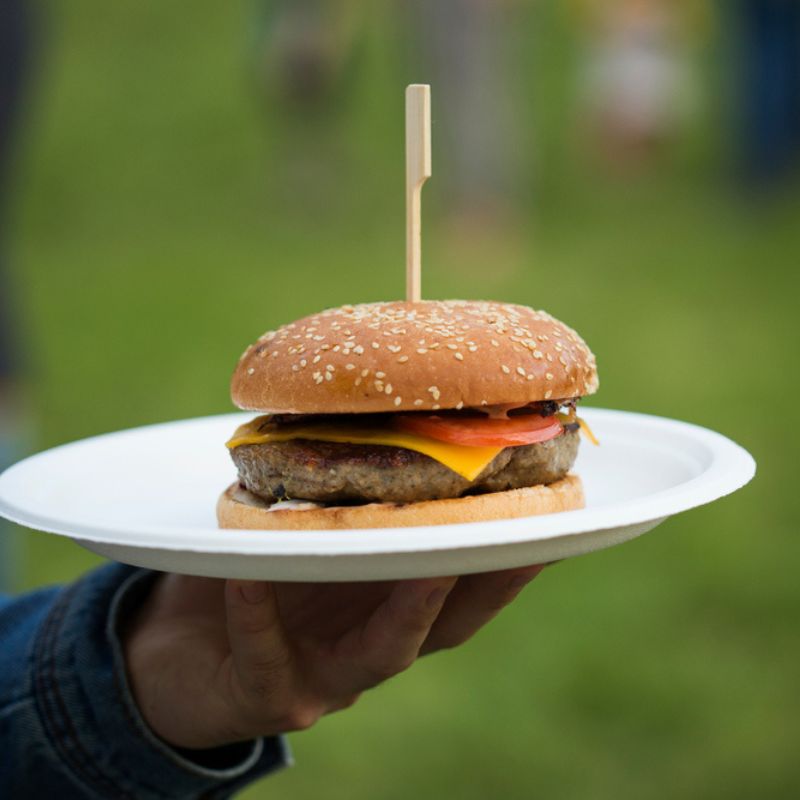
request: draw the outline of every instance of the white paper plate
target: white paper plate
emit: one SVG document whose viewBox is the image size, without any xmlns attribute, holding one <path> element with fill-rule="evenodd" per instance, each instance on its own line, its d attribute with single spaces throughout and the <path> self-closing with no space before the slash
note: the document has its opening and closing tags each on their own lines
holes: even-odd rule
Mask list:
<svg viewBox="0 0 800 800">
<path fill-rule="evenodd" d="M 96 553 L 122 562 L 163 570 L 220 577 L 323 581 L 391 579 L 480 572 L 562 559 L 620 543 L 648 531 L 669 516 L 712 501 L 739 489 L 753 477 L 756 464 L 746 451 L 720 434 L 683 422 L 632 413 L 584 408 L 582 412 L 602 443 L 599 448 L 582 441 L 576 468 L 584 482 L 588 505 L 584 510 L 511 520 L 409 528 L 332 531 L 220 531 L 216 526 L 214 507 L 219 494 L 236 476 L 224 443 L 236 426 L 253 415 L 235 414 L 179 421 L 109 434 L 57 447 L 22 461 L 0 475 L 0 514 L 25 526 L 67 536 Z"/>
</svg>

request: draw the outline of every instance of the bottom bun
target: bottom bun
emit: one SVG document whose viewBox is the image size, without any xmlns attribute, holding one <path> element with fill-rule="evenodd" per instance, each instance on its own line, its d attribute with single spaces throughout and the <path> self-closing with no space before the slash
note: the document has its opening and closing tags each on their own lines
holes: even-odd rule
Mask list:
<svg viewBox="0 0 800 800">
<path fill-rule="evenodd" d="M 270 504 L 234 483 L 221 495 L 217 505 L 217 518 L 221 528 L 265 530 L 309 530 L 407 527 L 517 518 L 584 508 L 585 503 L 582 482 L 577 475 L 570 474 L 555 483 L 452 499 L 432 500 L 405 504 L 377 503 L 349 506 L 324 506 L 309 503 L 306 507 L 280 508 L 280 504 Z"/>
</svg>

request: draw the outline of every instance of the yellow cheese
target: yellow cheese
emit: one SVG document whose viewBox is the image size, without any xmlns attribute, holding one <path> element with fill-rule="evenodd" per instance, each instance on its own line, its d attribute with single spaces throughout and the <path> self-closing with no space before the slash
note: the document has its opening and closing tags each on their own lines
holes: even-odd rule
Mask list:
<svg viewBox="0 0 800 800">
<path fill-rule="evenodd" d="M 454 444 L 388 428 L 326 423 L 316 424 L 312 423 L 287 426 L 259 433 L 258 427 L 268 418 L 260 417 L 239 427 L 227 444 L 229 450 L 242 445 L 285 441 L 298 438 L 321 441 L 384 445 L 399 447 L 422 453 L 436 460 L 468 480 L 474 480 L 504 447 L 481 446 L 477 447 Z"/>
<path fill-rule="evenodd" d="M 576 418 L 581 430 L 584 434 L 595 446 L 599 446 L 599 442 L 590 428 L 586 422 L 581 418 L 578 417 Z"/>
<path fill-rule="evenodd" d="M 577 423 L 581 431 L 592 444 L 599 447 L 599 440 L 597 439 L 587 423 L 581 418 L 577 416 L 574 409 L 567 414 L 563 413 L 557 413 L 556 416 L 564 426 L 571 424 Z"/>
</svg>

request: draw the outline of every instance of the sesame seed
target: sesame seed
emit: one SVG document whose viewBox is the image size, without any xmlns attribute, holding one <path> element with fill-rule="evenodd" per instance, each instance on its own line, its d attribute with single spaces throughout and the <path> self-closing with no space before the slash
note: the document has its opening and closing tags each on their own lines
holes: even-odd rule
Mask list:
<svg viewBox="0 0 800 800">
<path fill-rule="evenodd" d="M 366 368 L 364 369 L 362 369 L 361 374 L 362 377 L 367 377 L 369 374 L 370 370 Z"/>
<path fill-rule="evenodd" d="M 351 363 L 347 363 L 345 366 L 346 371 L 347 370 L 351 370 L 355 369 L 355 365 Z"/>
<path fill-rule="evenodd" d="M 547 372 L 545 376 L 548 381 L 550 381 L 554 379 L 554 375 L 552 373 L 548 372 Z"/>
<path fill-rule="evenodd" d="M 491 341 L 492 346 L 497 347 L 499 347 L 499 343 L 494 339 L 489 340 Z"/>
<path fill-rule="evenodd" d="M 374 384 L 375 389 L 379 392 L 383 392 L 384 387 L 384 383 L 380 380 L 376 380 L 375 379 Z"/>
<path fill-rule="evenodd" d="M 529 373 L 529 374 L 526 375 L 526 379 L 529 381 L 531 381 L 534 379 L 534 375 Z"/>
<path fill-rule="evenodd" d="M 277 357 L 279 354 L 280 353 L 276 350 L 277 351 L 273 351 L 271 354 L 272 357 Z"/>
<path fill-rule="evenodd" d="M 463 401 L 459 401 L 455 408 L 458 410 L 459 410 L 463 409 L 464 405 Z"/>
<path fill-rule="evenodd" d="M 386 377 L 386 373 L 382 371 L 377 371 L 375 374 L 376 378 L 381 379 L 382 379 Z"/>
<path fill-rule="evenodd" d="M 256 370 L 252 367 L 250 367 L 249 369 L 248 367 L 247 374 L 249 375 L 253 375 L 255 371 Z"/>
<path fill-rule="evenodd" d="M 468 350 L 471 352 L 475 352 L 479 349 L 478 348 L 476 345 L 472 345 L 468 347 Z"/>
<path fill-rule="evenodd" d="M 423 355 L 427 353 L 428 352 L 426 348 L 417 348 L 416 352 L 419 354 Z"/>
<path fill-rule="evenodd" d="M 463 354 L 459 352 L 455 352 L 454 355 L 454 356 L 457 360 L 462 361 L 464 360 L 464 358 Z"/>
<path fill-rule="evenodd" d="M 334 365 L 329 364 L 324 368 L 329 372 L 333 372 L 335 368 Z"/>
<path fill-rule="evenodd" d="M 441 409 L 440 408 L 441 406 L 437 403 L 436 403 L 432 405 L 432 409 L 435 410 Z"/>
<path fill-rule="evenodd" d="M 545 399 L 550 399 L 552 396 L 552 390 L 547 390 L 545 393 Z"/>
<path fill-rule="evenodd" d="M 372 346 L 373 349 L 379 349 L 380 346 L 378 342 L 373 341 L 371 346 Z"/>
<path fill-rule="evenodd" d="M 401 346 L 395 345 L 388 345 L 387 348 L 390 352 L 395 353 L 399 352 L 402 349 Z"/>
<path fill-rule="evenodd" d="M 537 349 L 538 350 L 534 350 L 533 355 L 535 359 L 542 359 L 543 355 L 541 351 Z"/>
<path fill-rule="evenodd" d="M 552 354 L 548 353 L 546 355 L 547 362 L 553 362 L 553 358 Z"/>
<path fill-rule="evenodd" d="M 325 380 L 330 381 L 332 380 L 333 376 L 332 372 L 328 371 L 325 374 Z"/>
<path fill-rule="evenodd" d="M 400 396 L 396 396 L 394 399 L 394 405 L 397 406 L 401 405 L 402 401 L 402 399 Z"/>
<path fill-rule="evenodd" d="M 486 406 L 488 405 L 488 401 L 484 399 L 482 400 L 481 401 L 481 406 Z"/>
<path fill-rule="evenodd" d="M 517 373 L 523 376 L 526 374 L 524 368 L 520 366 L 519 365 L 516 369 Z"/>
<path fill-rule="evenodd" d="M 299 366 L 297 364 L 293 364 L 291 368 L 292 370 L 292 371 L 296 372 L 299 370 Z"/>
<path fill-rule="evenodd" d="M 409 359 L 410 358 L 406 355 L 405 355 L 398 358 L 398 363 L 406 363 Z"/>
<path fill-rule="evenodd" d="M 456 350 L 458 349 L 458 345 L 453 343 L 449 343 L 445 346 L 448 348 L 452 350 Z"/>
<path fill-rule="evenodd" d="M 413 404 L 417 407 L 421 406 L 423 404 L 423 400 L 419 399 L 415 399 Z"/>
<path fill-rule="evenodd" d="M 362 378 L 360 376 L 358 377 L 357 377 L 354 383 L 355 386 L 359 386 L 362 382 Z"/>
<path fill-rule="evenodd" d="M 392 394 L 393 388 L 391 384 L 387 383 L 384 390 L 387 395 L 388 395 Z"/>
<path fill-rule="evenodd" d="M 353 352 L 359 355 L 363 354 L 364 350 L 363 346 L 359 345 L 358 345 L 353 348 Z"/>
<path fill-rule="evenodd" d="M 501 367 L 502 371 L 506 374 L 510 374 L 510 370 L 511 371 L 506 365 L 501 365 Z"/>
</svg>

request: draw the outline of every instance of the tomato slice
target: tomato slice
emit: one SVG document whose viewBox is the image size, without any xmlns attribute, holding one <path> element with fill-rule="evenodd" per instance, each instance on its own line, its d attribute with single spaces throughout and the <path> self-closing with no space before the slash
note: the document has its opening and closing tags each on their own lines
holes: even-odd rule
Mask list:
<svg viewBox="0 0 800 800">
<path fill-rule="evenodd" d="M 400 430 L 451 443 L 469 446 L 516 446 L 536 443 L 554 438 L 564 431 L 561 422 L 553 416 L 544 417 L 534 414 L 511 417 L 507 419 L 495 419 L 484 417 L 470 417 L 423 415 L 398 415 L 394 422 Z"/>
</svg>

